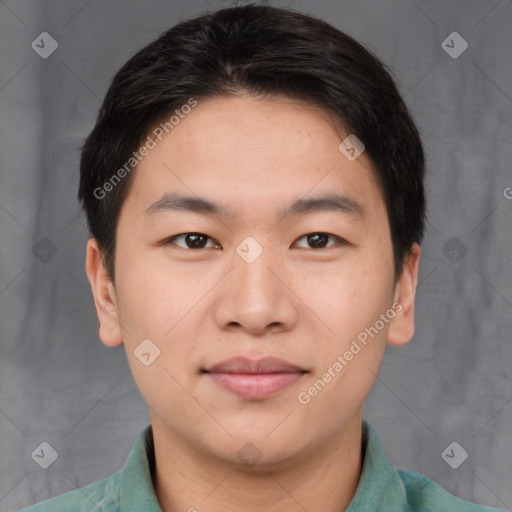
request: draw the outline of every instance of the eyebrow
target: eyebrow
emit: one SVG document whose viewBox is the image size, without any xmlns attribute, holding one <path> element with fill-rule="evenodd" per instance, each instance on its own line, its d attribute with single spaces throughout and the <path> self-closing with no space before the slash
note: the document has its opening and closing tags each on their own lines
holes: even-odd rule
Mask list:
<svg viewBox="0 0 512 512">
<path fill-rule="evenodd" d="M 279 219 L 288 215 L 293 216 L 303 215 L 313 213 L 331 211 L 344 213 L 362 219 L 365 215 L 365 211 L 362 205 L 358 202 L 344 195 L 331 193 L 326 195 L 307 199 L 301 198 L 295 201 L 291 206 L 279 209 L 278 212 Z M 186 196 L 175 193 L 165 193 L 162 197 L 148 207 L 143 211 L 147 215 L 152 215 L 158 213 L 177 211 L 186 211 L 205 215 L 230 217 L 234 216 L 233 212 L 223 206 L 203 198 L 191 196 Z"/>
</svg>

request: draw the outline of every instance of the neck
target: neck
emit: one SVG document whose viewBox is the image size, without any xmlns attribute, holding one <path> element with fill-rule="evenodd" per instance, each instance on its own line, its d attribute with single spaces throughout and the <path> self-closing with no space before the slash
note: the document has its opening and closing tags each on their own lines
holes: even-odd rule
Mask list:
<svg viewBox="0 0 512 512">
<path fill-rule="evenodd" d="M 285 510 L 289 512 L 303 512 L 307 510 L 321 510 L 325 512 L 344 512 L 355 494 L 360 477 L 362 465 L 361 443 L 362 437 L 362 414 L 358 414 L 337 434 L 327 442 L 312 449 L 298 460 L 293 460 L 275 469 L 271 467 L 264 470 L 252 468 L 247 469 L 231 464 L 193 446 L 182 437 L 166 428 L 156 417 L 152 418 L 156 465 L 155 490 L 162 512 L 223 512 L 227 509 L 234 510 L 275 512 Z"/>
</svg>

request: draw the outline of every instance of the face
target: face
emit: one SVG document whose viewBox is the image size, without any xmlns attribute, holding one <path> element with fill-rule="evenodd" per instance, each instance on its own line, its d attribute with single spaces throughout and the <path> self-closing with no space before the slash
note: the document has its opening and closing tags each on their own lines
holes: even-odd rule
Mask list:
<svg viewBox="0 0 512 512">
<path fill-rule="evenodd" d="M 135 381 L 149 406 L 153 425 L 203 454 L 236 464 L 240 463 L 238 451 L 249 441 L 262 453 L 260 463 L 273 467 L 288 464 L 340 439 L 347 427 L 360 420 L 362 404 L 375 379 L 387 343 L 405 344 L 413 334 L 414 293 L 420 249 L 415 245 L 402 274 L 395 280 L 390 230 L 383 197 L 364 152 L 352 162 L 337 148 L 347 135 L 328 113 L 289 99 L 264 99 L 239 96 L 202 100 L 143 158 L 136 170 L 120 215 L 117 233 L 115 288 L 108 280 L 95 239 L 88 243 L 87 271 L 93 287 L 100 323 L 100 336 L 106 345 L 124 344 Z"/>
</svg>

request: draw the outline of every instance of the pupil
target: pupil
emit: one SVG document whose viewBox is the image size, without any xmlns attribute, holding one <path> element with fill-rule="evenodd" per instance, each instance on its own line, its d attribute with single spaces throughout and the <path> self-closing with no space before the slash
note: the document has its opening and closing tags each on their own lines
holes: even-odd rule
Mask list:
<svg viewBox="0 0 512 512">
<path fill-rule="evenodd" d="M 310 246 L 318 248 L 319 247 L 326 247 L 327 237 L 326 235 L 321 233 L 317 233 L 317 234 L 308 235 L 308 244 L 310 244 Z"/>
<path fill-rule="evenodd" d="M 203 235 L 195 234 L 189 234 L 191 235 L 187 235 L 187 245 L 190 247 L 199 248 L 197 247 L 202 248 L 205 244 L 205 238 Z"/>
</svg>

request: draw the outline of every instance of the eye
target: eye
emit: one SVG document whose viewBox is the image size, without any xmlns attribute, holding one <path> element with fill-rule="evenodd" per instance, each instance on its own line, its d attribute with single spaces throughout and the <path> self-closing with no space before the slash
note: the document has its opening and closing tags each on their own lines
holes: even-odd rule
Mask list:
<svg viewBox="0 0 512 512">
<path fill-rule="evenodd" d="M 299 241 L 304 239 L 308 245 L 306 247 L 302 246 L 301 248 L 323 249 L 324 248 L 330 247 L 337 244 L 334 243 L 328 244 L 329 237 L 336 242 L 343 244 L 346 243 L 343 239 L 334 235 L 326 233 L 319 232 L 317 233 L 311 233 L 303 236 L 298 239 L 299 240 L 294 244 L 298 244 Z"/>
<path fill-rule="evenodd" d="M 175 235 L 165 240 L 163 244 L 173 244 L 186 249 L 194 249 L 215 248 L 220 246 L 215 240 L 202 233 L 191 232 L 193 233 L 186 233 Z M 214 245 L 207 246 L 208 241 L 214 242 Z M 183 243 L 177 243 L 177 241 L 181 241 Z"/>
<path fill-rule="evenodd" d="M 210 237 L 202 233 L 196 232 L 192 232 L 175 235 L 165 240 L 162 244 L 172 244 L 185 249 L 193 249 L 220 248 L 220 244 Z M 346 243 L 343 239 L 331 234 L 320 232 L 315 233 L 310 233 L 299 238 L 294 244 L 300 248 L 321 249 L 331 247 L 337 244 L 342 244 Z M 302 247 L 300 243 L 303 239 L 307 245 L 302 242 Z M 328 242 L 331 238 L 331 243 Z"/>
</svg>

